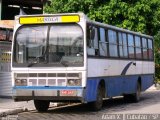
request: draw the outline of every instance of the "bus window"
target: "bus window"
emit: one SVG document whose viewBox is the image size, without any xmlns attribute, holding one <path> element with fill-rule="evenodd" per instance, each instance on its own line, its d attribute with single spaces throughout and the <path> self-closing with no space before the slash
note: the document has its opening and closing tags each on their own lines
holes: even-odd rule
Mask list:
<svg viewBox="0 0 160 120">
<path fill-rule="evenodd" d="M 100 28 L 100 39 L 99 43 L 100 49 L 100 56 L 107 56 L 107 44 L 105 34 L 105 29 L 104 28 Z"/>
<path fill-rule="evenodd" d="M 87 28 L 87 46 L 90 48 L 94 47 L 93 46 L 93 42 L 92 35 L 93 37 L 92 33 L 93 34 L 92 30 L 92 26 L 88 25 Z"/>
<path fill-rule="evenodd" d="M 143 59 L 148 59 L 147 44 L 147 39 L 146 38 L 142 38 L 142 42 L 143 50 Z"/>
<path fill-rule="evenodd" d="M 124 33 L 119 32 L 118 34 L 119 44 L 119 51 L 120 57 L 125 58 L 129 57 L 128 56 L 127 43 L 126 34 Z"/>
<path fill-rule="evenodd" d="M 127 37 L 126 33 L 122 33 L 123 41 L 123 43 L 124 55 L 125 58 L 128 58 L 128 54 L 127 43 Z"/>
<path fill-rule="evenodd" d="M 98 49 L 98 32 L 97 28 L 94 28 L 95 33 L 94 40 L 94 49 Z"/>
<path fill-rule="evenodd" d="M 123 42 L 122 33 L 119 32 L 118 34 L 119 46 L 119 51 L 120 57 L 123 57 Z"/>
<path fill-rule="evenodd" d="M 151 39 L 148 39 L 148 51 L 149 59 L 152 60 L 153 58 L 153 43 Z"/>
<path fill-rule="evenodd" d="M 58 63 L 63 63 L 68 66 L 68 65 L 73 66 L 73 65 L 82 66 L 83 64 L 83 34 L 82 30 L 78 25 L 74 24 L 68 24 L 62 25 L 64 24 L 61 24 L 57 25 L 52 25 L 50 28 L 49 46 L 49 63 L 53 63 L 51 64 Z"/>
<path fill-rule="evenodd" d="M 118 57 L 118 53 L 117 44 L 117 37 L 116 32 L 112 30 L 108 30 L 108 34 L 109 46 L 109 53 L 111 57 Z"/>
<path fill-rule="evenodd" d="M 98 29 L 96 27 L 92 26 L 89 26 L 88 24 L 87 29 L 87 46 L 88 50 L 87 48 L 88 55 L 94 55 L 92 56 L 97 55 L 98 55 Z"/>
<path fill-rule="evenodd" d="M 140 37 L 136 36 L 135 35 L 135 39 L 136 53 L 136 57 L 137 59 L 141 59 L 142 57 L 141 45 L 141 41 Z"/>
<path fill-rule="evenodd" d="M 35 26 L 25 27 L 21 27 L 18 32 L 17 30 L 16 42 L 15 40 L 16 44 L 16 62 L 19 63 L 32 63 L 35 59 L 36 58 L 40 57 L 41 55 L 42 57 L 44 53 L 45 55 L 46 45 L 47 28 L 47 26 L 37 26 L 33 25 Z"/>
<path fill-rule="evenodd" d="M 129 34 L 128 35 L 128 44 L 129 54 L 129 58 L 134 58 L 134 42 L 133 35 Z"/>
</svg>

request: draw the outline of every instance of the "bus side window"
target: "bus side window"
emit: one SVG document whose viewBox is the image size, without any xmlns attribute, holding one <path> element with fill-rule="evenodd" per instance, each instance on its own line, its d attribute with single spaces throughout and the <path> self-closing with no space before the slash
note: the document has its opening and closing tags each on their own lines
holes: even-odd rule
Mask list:
<svg viewBox="0 0 160 120">
<path fill-rule="evenodd" d="M 98 29 L 96 27 L 92 26 L 87 26 L 87 43 L 88 55 L 98 55 Z"/>
<path fill-rule="evenodd" d="M 154 59 L 153 56 L 154 58 L 153 53 L 153 40 L 149 39 L 148 39 L 148 50 L 149 60 L 153 60 Z"/>
<path fill-rule="evenodd" d="M 135 58 L 135 54 L 134 49 L 135 45 L 134 44 L 134 38 L 132 34 L 128 34 L 128 46 L 129 54 L 129 58 Z"/>
<path fill-rule="evenodd" d="M 135 48 L 136 52 L 135 56 L 136 54 L 136 59 L 142 59 L 142 50 L 141 45 L 142 47 L 141 42 L 141 38 L 139 36 L 135 36 Z"/>
<path fill-rule="evenodd" d="M 148 55 L 147 46 L 147 39 L 146 38 L 142 38 L 142 42 L 143 50 L 143 59 L 146 60 L 148 59 Z"/>
<path fill-rule="evenodd" d="M 94 27 L 92 26 L 87 26 L 87 47 L 92 48 L 94 48 L 94 40 L 93 42 L 95 35 Z"/>
<path fill-rule="evenodd" d="M 117 38 L 116 31 L 109 29 L 108 32 L 109 48 L 109 53 L 110 57 L 118 57 L 118 53 L 117 42 Z"/>
<path fill-rule="evenodd" d="M 100 35 L 99 48 L 100 56 L 108 56 L 108 52 L 107 47 L 108 42 L 106 40 L 106 32 L 104 28 L 101 28 L 99 29 L 100 33 L 99 31 Z"/>
</svg>

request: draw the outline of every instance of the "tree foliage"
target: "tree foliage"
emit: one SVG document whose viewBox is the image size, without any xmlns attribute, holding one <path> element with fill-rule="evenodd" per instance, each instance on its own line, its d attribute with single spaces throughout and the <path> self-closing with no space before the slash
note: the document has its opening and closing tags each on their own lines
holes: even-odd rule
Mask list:
<svg viewBox="0 0 160 120">
<path fill-rule="evenodd" d="M 155 46 L 154 47 L 155 59 L 155 63 L 160 65 L 160 31 L 158 31 L 158 33 L 154 36 L 154 40 Z"/>
<path fill-rule="evenodd" d="M 120 27 L 131 30 L 151 35 L 155 35 L 159 29 L 160 27 L 160 1 L 158 0 L 51 0 L 51 4 L 44 7 L 44 11 L 47 13 L 59 13 L 78 12 L 84 12 L 90 19 L 102 22 Z"/>
</svg>

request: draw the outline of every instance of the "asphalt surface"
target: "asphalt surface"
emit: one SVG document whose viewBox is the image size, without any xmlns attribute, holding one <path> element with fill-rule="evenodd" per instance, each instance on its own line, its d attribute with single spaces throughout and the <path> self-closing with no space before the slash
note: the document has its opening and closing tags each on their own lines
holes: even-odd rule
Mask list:
<svg viewBox="0 0 160 120">
<path fill-rule="evenodd" d="M 128 120 L 132 119 L 133 120 L 138 120 L 136 119 L 129 118 L 130 116 L 126 119 L 125 116 L 129 114 L 134 114 L 147 115 L 151 114 L 152 115 L 150 116 L 155 118 L 152 120 L 160 120 L 160 90 L 155 89 L 154 85 L 151 88 L 144 92 L 141 96 L 141 100 L 137 103 L 133 103 L 124 101 L 123 97 L 117 97 L 112 99 L 108 99 L 104 101 L 103 107 L 101 111 L 95 112 L 91 111 L 91 110 L 88 105 L 84 104 L 72 104 L 55 107 L 55 104 L 52 103 L 48 111 L 44 113 L 40 113 L 36 111 L 34 106 L 33 101 L 25 102 L 15 102 L 11 99 L 4 99 L 0 98 L 0 119 L 5 120 L 56 120 L 118 120 Z M 146 118 L 148 119 L 139 119 L 142 120 L 151 120 L 151 118 Z M 120 117 L 119 119 L 114 116 Z"/>
<path fill-rule="evenodd" d="M 141 98 L 141 100 L 137 103 L 133 103 L 127 102 L 123 100 L 123 97 L 118 97 L 113 99 L 109 99 L 104 101 L 103 109 L 97 112 L 95 112 L 91 111 L 88 105 L 81 104 L 77 104 L 66 106 L 54 108 L 55 107 L 51 107 L 47 112 L 43 113 L 39 113 L 35 110 L 32 110 L 28 112 L 19 113 L 17 117 L 21 120 L 31 120 L 35 119 L 42 120 L 98 120 L 107 119 L 108 120 L 110 118 L 104 117 L 105 115 L 118 114 L 124 115 L 129 114 L 152 114 L 154 115 L 160 114 L 160 95 L 160 91 L 158 90 L 152 89 L 142 93 Z M 159 118 L 155 119 L 156 120 L 160 120 L 160 116 L 160 115 L 159 116 Z M 150 120 L 150 118 L 146 119 L 149 120 Z"/>
</svg>

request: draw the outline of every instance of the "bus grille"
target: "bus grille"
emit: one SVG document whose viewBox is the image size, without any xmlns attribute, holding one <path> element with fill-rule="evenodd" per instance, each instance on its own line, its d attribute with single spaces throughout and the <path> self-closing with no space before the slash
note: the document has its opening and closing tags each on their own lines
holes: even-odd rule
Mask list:
<svg viewBox="0 0 160 120">
<path fill-rule="evenodd" d="M 28 83 L 28 86 L 66 86 L 67 84 L 67 79 L 78 79 L 82 76 L 81 75 L 80 73 L 28 73 L 30 74 L 22 73 L 17 73 L 19 74 L 15 74 L 15 78 L 18 79 L 27 79 Z"/>
</svg>

